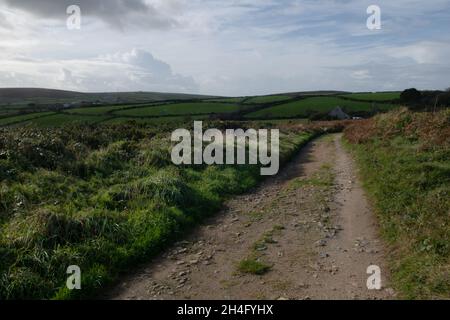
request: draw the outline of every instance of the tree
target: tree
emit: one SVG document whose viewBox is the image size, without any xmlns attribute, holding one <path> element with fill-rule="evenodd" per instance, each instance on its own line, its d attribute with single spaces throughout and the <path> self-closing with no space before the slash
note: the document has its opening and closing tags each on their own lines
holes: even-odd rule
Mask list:
<svg viewBox="0 0 450 320">
<path fill-rule="evenodd" d="M 445 106 L 450 106 L 450 88 L 449 88 L 439 97 L 439 101 L 440 105 Z"/>
<path fill-rule="evenodd" d="M 412 89 L 407 89 L 403 91 L 400 97 L 401 101 L 408 104 L 417 104 L 421 102 L 422 95 L 421 92 L 414 88 L 410 88 Z"/>
</svg>

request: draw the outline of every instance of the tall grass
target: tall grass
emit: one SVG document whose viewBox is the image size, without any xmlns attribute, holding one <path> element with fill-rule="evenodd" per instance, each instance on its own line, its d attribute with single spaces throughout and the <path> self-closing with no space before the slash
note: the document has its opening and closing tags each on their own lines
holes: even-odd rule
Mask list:
<svg viewBox="0 0 450 320">
<path fill-rule="evenodd" d="M 223 201 L 234 194 L 245 192 L 256 185 L 260 179 L 258 166 L 197 166 L 175 167 L 170 160 L 170 126 L 123 125 L 69 126 L 51 129 L 28 128 L 0 129 L 0 243 L 0 299 L 70 299 L 90 297 L 118 277 L 120 273 L 139 262 L 146 261 L 171 242 L 181 237 L 188 230 L 205 217 L 218 211 Z M 287 161 L 298 149 L 315 135 L 325 130 L 323 125 L 307 131 L 302 127 L 292 125 L 282 130 L 281 148 L 283 161 Z M 66 268 L 71 265 L 79 265 L 82 272 L 82 290 L 68 290 L 65 285 L 67 276 Z M 237 125 L 222 123 L 210 124 L 221 128 Z"/>
<path fill-rule="evenodd" d="M 404 298 L 416 299 L 441 298 L 450 299 L 450 109 L 437 113 L 412 113 L 405 109 L 400 109 L 351 126 L 344 133 L 357 157 L 365 184 L 376 206 L 383 234 L 391 246 L 390 259 L 394 284 Z"/>
</svg>

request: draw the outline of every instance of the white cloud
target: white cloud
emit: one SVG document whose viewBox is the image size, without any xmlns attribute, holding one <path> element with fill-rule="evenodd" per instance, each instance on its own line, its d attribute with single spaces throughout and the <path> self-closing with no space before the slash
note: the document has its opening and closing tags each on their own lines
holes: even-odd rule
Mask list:
<svg viewBox="0 0 450 320">
<path fill-rule="evenodd" d="M 435 42 L 429 41 L 422 41 L 414 44 L 403 46 L 393 48 L 389 50 L 389 54 L 393 57 L 400 58 L 408 58 L 414 61 L 419 64 L 447 64 L 450 56 L 450 44 L 446 43 Z"/>
<path fill-rule="evenodd" d="M 351 77 L 358 80 L 362 80 L 369 79 L 371 78 L 369 70 L 356 70 L 358 71 L 354 71 L 351 73 Z"/>
<path fill-rule="evenodd" d="M 30 87 L 41 86 L 82 91 L 162 91 L 185 92 L 198 92 L 198 87 L 192 78 L 174 73 L 169 65 L 162 61 L 155 59 L 150 53 L 134 49 L 129 52 L 113 54 L 92 59 L 78 60 L 60 60 L 56 61 L 36 60 L 8 60 L 2 68 L 3 72 L 0 78 L 0 86 L 13 86 Z"/>
</svg>

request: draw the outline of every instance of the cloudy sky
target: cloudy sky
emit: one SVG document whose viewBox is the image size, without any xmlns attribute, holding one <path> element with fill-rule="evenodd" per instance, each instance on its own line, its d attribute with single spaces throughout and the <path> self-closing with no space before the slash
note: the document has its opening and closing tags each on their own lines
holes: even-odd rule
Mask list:
<svg viewBox="0 0 450 320">
<path fill-rule="evenodd" d="M 198 93 L 235 96 L 294 91 L 329 89 L 355 91 L 397 90 L 409 87 L 444 89 L 450 86 L 450 0 L 241 0 L 0 0 L 0 87 L 44 87 L 84 91 L 156 91 Z M 381 8 L 381 30 L 369 30 L 366 23 L 368 16 L 366 9 L 373 3 Z M 81 7 L 81 30 L 67 29 L 67 8 L 70 4 Z"/>
</svg>

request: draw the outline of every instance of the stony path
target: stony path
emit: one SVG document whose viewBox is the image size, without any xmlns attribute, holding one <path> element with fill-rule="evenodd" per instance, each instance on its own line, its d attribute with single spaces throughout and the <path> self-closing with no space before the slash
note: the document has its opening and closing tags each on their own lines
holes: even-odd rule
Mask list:
<svg viewBox="0 0 450 320">
<path fill-rule="evenodd" d="M 180 242 L 136 273 L 125 278 L 106 298 L 111 299 L 392 299 L 396 295 L 388 286 L 388 276 L 386 272 L 383 245 L 378 239 L 376 222 L 355 173 L 353 161 L 341 146 L 341 134 L 324 137 L 311 143 L 276 177 L 269 179 L 256 190 L 227 202 L 222 212 L 209 219 L 184 241 Z M 382 269 L 383 288 L 379 290 L 368 290 L 366 284 L 367 278 L 366 269 L 371 265 L 377 265 Z M 271 267 L 269 271 L 261 275 L 242 272 L 238 265 L 245 259 L 261 262 Z"/>
</svg>

